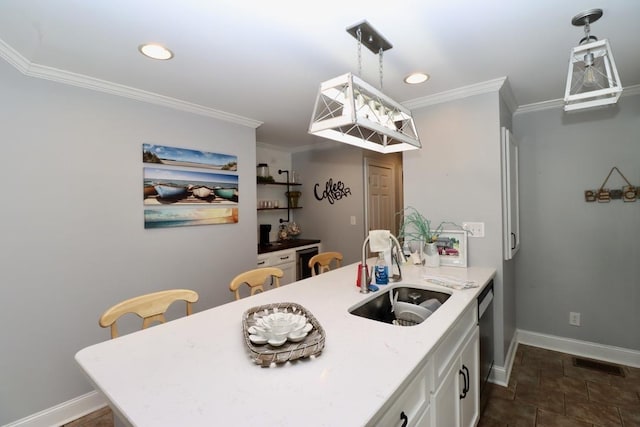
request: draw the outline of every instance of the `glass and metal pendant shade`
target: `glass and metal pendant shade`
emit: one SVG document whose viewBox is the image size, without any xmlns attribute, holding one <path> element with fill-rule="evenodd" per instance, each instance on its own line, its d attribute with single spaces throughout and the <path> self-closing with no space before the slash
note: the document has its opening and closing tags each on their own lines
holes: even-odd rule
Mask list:
<svg viewBox="0 0 640 427">
<path fill-rule="evenodd" d="M 585 37 L 581 39 L 579 45 L 571 50 L 565 95 L 565 111 L 570 111 L 613 104 L 617 102 L 622 92 L 622 86 L 609 44 L 606 39 L 600 40 L 590 34 L 590 24 L 598 20 L 603 14 L 602 9 L 592 9 L 576 15 L 572 20 L 573 26 L 584 26 Z"/>
<path fill-rule="evenodd" d="M 404 107 L 371 85 L 350 72 L 321 83 L 317 96 L 308 133 L 382 153 L 390 153 L 418 149 L 421 145 L 410 110 Z M 358 38 L 358 53 L 360 59 L 360 45 L 364 44 L 372 51 L 381 55 L 384 50 L 391 48 L 390 44 L 378 34 L 365 21 L 346 30 Z"/>
</svg>

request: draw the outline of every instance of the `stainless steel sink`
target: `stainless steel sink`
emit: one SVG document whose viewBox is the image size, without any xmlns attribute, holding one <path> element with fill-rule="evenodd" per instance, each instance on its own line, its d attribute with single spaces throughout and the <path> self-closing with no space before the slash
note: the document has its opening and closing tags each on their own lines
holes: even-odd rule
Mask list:
<svg viewBox="0 0 640 427">
<path fill-rule="evenodd" d="M 440 304 L 444 304 L 450 296 L 450 294 L 421 288 L 400 285 L 386 289 L 382 288 L 378 295 L 359 304 L 349 309 L 349 312 L 354 315 L 381 322 L 392 324 L 400 324 L 396 321 L 396 317 L 392 310 L 392 305 L 391 301 L 394 294 L 397 294 L 397 301 L 419 305 L 421 303 L 433 299 L 437 299 Z"/>
</svg>

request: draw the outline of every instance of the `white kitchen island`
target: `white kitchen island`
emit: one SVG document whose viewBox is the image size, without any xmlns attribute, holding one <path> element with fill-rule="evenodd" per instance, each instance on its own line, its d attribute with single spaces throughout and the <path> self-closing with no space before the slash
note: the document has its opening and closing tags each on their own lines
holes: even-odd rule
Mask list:
<svg viewBox="0 0 640 427">
<path fill-rule="evenodd" d="M 454 339 L 457 324 L 470 317 L 479 292 L 495 276 L 495 270 L 488 268 L 434 268 L 403 267 L 403 283 L 451 293 L 447 302 L 424 322 L 413 327 L 403 327 L 379 322 L 350 314 L 347 309 L 379 293 L 361 294 L 355 285 L 356 265 L 351 265 L 327 273 L 207 310 L 160 325 L 88 347 L 77 353 L 76 360 L 97 390 L 104 394 L 119 417 L 134 426 L 345 426 L 356 426 L 380 423 L 394 401 L 426 394 L 428 400 L 430 391 L 413 381 L 417 371 L 429 369 L 431 387 L 444 372 L 438 349 Z M 264 368 L 250 361 L 242 331 L 242 314 L 251 307 L 279 302 L 296 302 L 311 312 L 323 327 L 326 335 L 325 348 L 319 356 Z M 480 287 L 457 291 L 423 281 L 421 271 L 433 275 L 453 276 L 475 281 Z M 426 414 L 419 425 L 430 425 Z M 416 425 L 416 419 L 409 419 L 409 425 Z"/>
</svg>

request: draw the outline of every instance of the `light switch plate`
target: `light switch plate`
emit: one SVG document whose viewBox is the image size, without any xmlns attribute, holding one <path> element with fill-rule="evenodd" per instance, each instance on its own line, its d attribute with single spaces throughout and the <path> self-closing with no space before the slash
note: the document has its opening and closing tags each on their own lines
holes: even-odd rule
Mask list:
<svg viewBox="0 0 640 427">
<path fill-rule="evenodd" d="M 569 324 L 575 326 L 581 326 L 581 316 L 579 312 L 570 312 L 569 319 Z"/>
<path fill-rule="evenodd" d="M 485 237 L 484 224 L 483 222 L 463 222 L 462 225 L 463 229 L 469 231 L 468 237 L 472 238 L 476 238 Z"/>
</svg>

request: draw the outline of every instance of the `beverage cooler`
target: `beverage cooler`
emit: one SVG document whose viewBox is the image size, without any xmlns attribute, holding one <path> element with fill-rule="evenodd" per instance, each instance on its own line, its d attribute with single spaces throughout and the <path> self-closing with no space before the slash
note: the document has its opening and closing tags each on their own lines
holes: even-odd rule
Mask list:
<svg viewBox="0 0 640 427">
<path fill-rule="evenodd" d="M 297 280 L 301 280 L 312 276 L 312 272 L 308 265 L 310 259 L 319 253 L 317 245 L 309 248 L 303 249 L 296 251 L 296 258 L 297 272 L 296 276 Z"/>
</svg>

